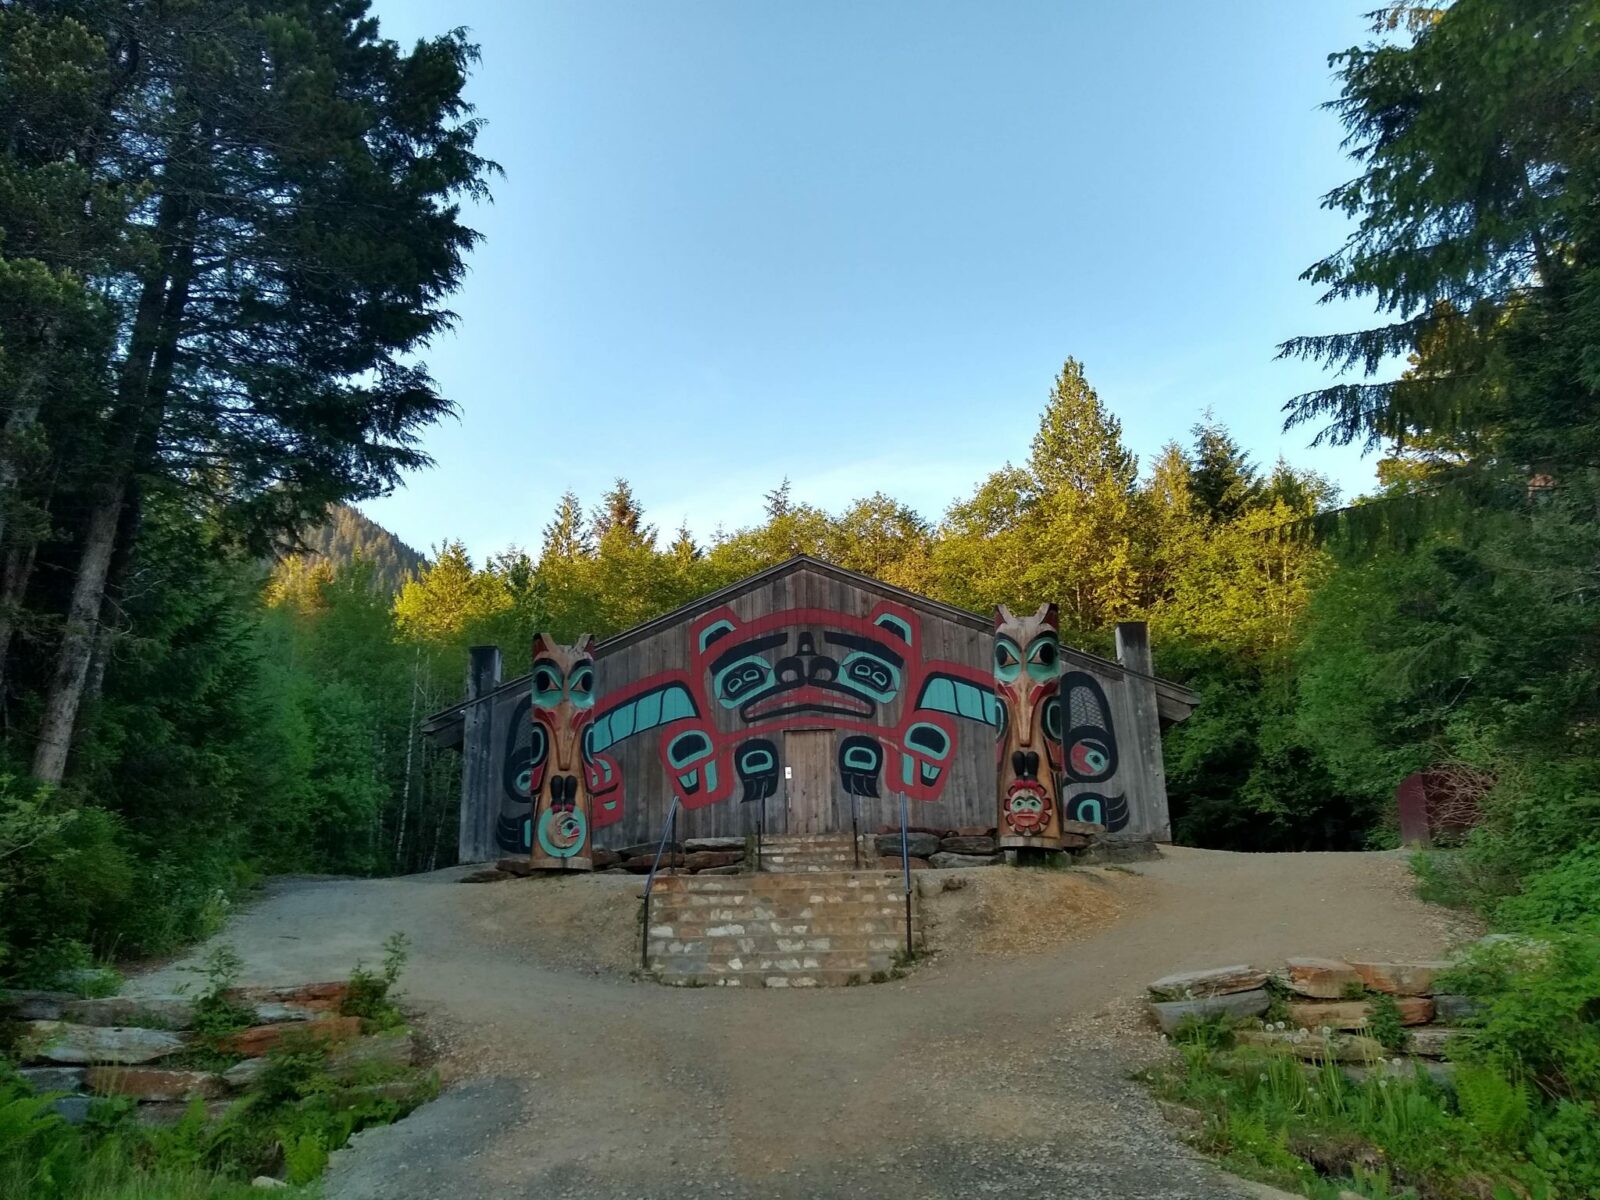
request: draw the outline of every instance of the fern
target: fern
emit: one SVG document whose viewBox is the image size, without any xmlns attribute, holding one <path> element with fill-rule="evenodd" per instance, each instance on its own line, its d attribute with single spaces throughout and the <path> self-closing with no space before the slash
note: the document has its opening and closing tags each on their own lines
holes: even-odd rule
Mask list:
<svg viewBox="0 0 1600 1200">
<path fill-rule="evenodd" d="M 1510 1080 L 1493 1068 L 1463 1064 L 1457 1070 L 1454 1080 L 1457 1100 L 1462 1116 L 1487 1143 L 1502 1149 L 1513 1149 L 1519 1145 L 1532 1124 L 1532 1100 L 1525 1082 Z"/>
</svg>

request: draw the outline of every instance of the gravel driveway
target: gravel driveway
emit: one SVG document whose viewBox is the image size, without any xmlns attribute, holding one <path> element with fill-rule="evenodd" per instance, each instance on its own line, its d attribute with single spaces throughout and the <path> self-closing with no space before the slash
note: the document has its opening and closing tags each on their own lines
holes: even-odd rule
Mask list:
<svg viewBox="0 0 1600 1200">
<path fill-rule="evenodd" d="M 394 881 L 281 881 L 222 935 L 244 955 L 249 983 L 343 976 L 358 957 L 374 963 L 386 934 L 403 928 L 414 951 L 402 985 L 439 1047 L 447 1092 L 401 1124 L 363 1134 L 335 1157 L 326 1188 L 329 1200 L 452 1200 L 575 1197 L 1050 1197 L 1203 1200 L 1251 1194 L 1177 1141 L 1129 1072 L 1164 1052 L 1138 1020 L 1137 997 L 1148 980 L 1173 971 L 1244 961 L 1267 965 L 1291 955 L 1436 956 L 1455 933 L 1445 917 L 1413 898 L 1400 854 L 1241 855 L 1172 849 L 1162 859 L 1103 876 L 1135 897 L 1117 922 L 1080 940 L 1014 959 L 944 956 L 892 984 L 808 992 L 669 989 L 506 949 L 490 927 L 517 916 L 484 917 L 508 888 L 539 887 L 539 881 L 463 888 L 452 871 Z M 174 965 L 134 981 L 129 990 L 160 990 L 173 982 Z"/>
</svg>

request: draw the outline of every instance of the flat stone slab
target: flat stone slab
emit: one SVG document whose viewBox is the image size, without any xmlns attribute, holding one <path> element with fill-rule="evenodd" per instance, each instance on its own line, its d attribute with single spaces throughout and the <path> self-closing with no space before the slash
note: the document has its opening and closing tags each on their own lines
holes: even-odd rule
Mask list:
<svg viewBox="0 0 1600 1200">
<path fill-rule="evenodd" d="M 997 852 L 998 844 L 992 836 L 955 836 L 944 838 L 939 845 L 942 851 L 955 853 L 977 855 L 989 855 Z"/>
<path fill-rule="evenodd" d="M 1303 1028 L 1313 1030 L 1324 1028 L 1343 1030 L 1363 1030 L 1369 1025 L 1372 1011 L 1371 1002 L 1360 1000 L 1343 1001 L 1293 1002 L 1288 1005 L 1290 1020 Z M 1433 1002 L 1427 997 L 1394 997 L 1395 1005 L 1403 1026 L 1418 1026 L 1427 1024 L 1434 1016 Z"/>
<path fill-rule="evenodd" d="M 329 1071 L 337 1076 L 353 1075 L 366 1067 L 404 1068 L 412 1065 L 415 1055 L 415 1039 L 410 1029 L 399 1029 L 370 1036 L 361 1037 L 338 1048 L 329 1055 L 328 1063 Z"/>
<path fill-rule="evenodd" d="M 1164 1001 L 1191 999 L 1255 990 L 1266 986 L 1267 972 L 1245 964 L 1227 966 L 1177 973 L 1163 977 L 1149 984 L 1148 990 L 1153 999 Z"/>
<path fill-rule="evenodd" d="M 18 1076 L 37 1094 L 57 1092 L 74 1093 L 82 1089 L 86 1071 L 83 1067 L 37 1067 L 18 1070 Z"/>
<path fill-rule="evenodd" d="M 1457 994 L 1438 994 L 1433 997 L 1437 1019 L 1447 1022 L 1454 1022 L 1470 1020 L 1480 1015 L 1483 1010 L 1483 1003 L 1476 997 Z"/>
<path fill-rule="evenodd" d="M 97 1066 L 87 1069 L 85 1084 L 88 1090 L 100 1095 L 132 1097 L 142 1102 L 174 1102 L 185 1101 L 197 1096 L 211 1098 L 221 1094 L 226 1086 L 219 1075 L 201 1071 Z"/>
<path fill-rule="evenodd" d="M 906 839 L 906 849 L 910 857 L 926 859 L 940 851 L 941 838 L 933 834 L 917 832 L 909 832 Z M 902 847 L 900 834 L 897 830 L 895 833 L 878 835 L 875 839 L 875 846 L 879 855 L 899 858 Z"/>
<path fill-rule="evenodd" d="M 723 836 L 719 837 L 689 838 L 683 842 L 684 849 L 687 853 L 706 852 L 728 852 L 737 851 L 742 854 L 746 845 L 746 838 L 737 836 Z"/>
<path fill-rule="evenodd" d="M 1374 1039 L 1361 1035 L 1334 1035 L 1327 1037 L 1301 1029 L 1292 1031 L 1258 1030 L 1243 1030 L 1236 1035 L 1239 1043 L 1295 1055 L 1302 1058 L 1357 1063 L 1377 1062 L 1385 1057 L 1385 1048 Z"/>
<path fill-rule="evenodd" d="M 1447 1085 L 1452 1082 L 1456 1064 L 1415 1058 L 1392 1058 L 1367 1065 L 1353 1065 L 1344 1067 L 1341 1072 L 1352 1083 L 1361 1084 L 1372 1078 L 1410 1081 L 1415 1079 L 1418 1069 L 1436 1084 Z"/>
<path fill-rule="evenodd" d="M 1163 1031 L 1169 1034 L 1176 1033 L 1183 1023 L 1190 1020 L 1208 1020 L 1219 1016 L 1240 1017 L 1258 1016 L 1265 1012 L 1270 1003 L 1271 996 L 1264 987 L 1254 990 L 1181 1000 L 1151 1002 L 1150 1007 Z"/>
<path fill-rule="evenodd" d="M 79 998 L 75 993 L 43 990 L 0 990 L 0 1015 L 11 1019 L 29 1021 L 62 1019 L 65 1005 Z"/>
<path fill-rule="evenodd" d="M 226 1086 L 234 1090 L 240 1090 L 254 1084 L 265 1070 L 269 1061 L 264 1057 L 244 1059 L 223 1072 L 220 1077 Z"/>
<path fill-rule="evenodd" d="M 185 997 L 172 995 L 144 997 L 120 996 L 71 1000 L 63 1006 L 62 1019 L 84 1025 L 99 1026 L 136 1026 L 159 1029 L 180 1030 L 188 1028 L 193 1016 L 193 1002 Z"/>
<path fill-rule="evenodd" d="M 1003 860 L 998 856 L 979 856 L 945 852 L 939 852 L 927 856 L 930 864 L 937 869 L 989 867 L 1002 864 Z"/>
<path fill-rule="evenodd" d="M 1337 999 L 1345 997 L 1351 985 L 1365 986 L 1353 966 L 1341 960 L 1305 957 L 1287 959 L 1289 986 L 1301 995 L 1316 999 Z"/>
<path fill-rule="evenodd" d="M 1474 1032 L 1446 1026 L 1430 1025 L 1410 1030 L 1407 1045 L 1408 1052 L 1418 1056 L 1436 1059 L 1449 1057 L 1452 1045 L 1462 1047 L 1475 1036 Z"/>
<path fill-rule="evenodd" d="M 22 1040 L 24 1059 L 61 1064 L 82 1064 L 105 1063 L 131 1065 L 146 1063 L 177 1052 L 186 1046 L 186 1038 L 176 1033 L 145 1028 L 88 1026 L 58 1021 L 32 1021 L 25 1024 Z"/>
<path fill-rule="evenodd" d="M 1437 977 L 1452 967 L 1449 961 L 1390 962 L 1362 962 L 1352 961 L 1350 965 L 1369 989 L 1399 996 L 1428 996 L 1434 994 Z"/>
<path fill-rule="evenodd" d="M 286 1039 L 303 1038 L 322 1044 L 331 1044 L 359 1037 L 361 1030 L 360 1018 L 354 1017 L 331 1016 L 323 1015 L 314 1020 L 275 1023 L 256 1026 L 231 1034 L 221 1040 L 221 1049 L 249 1057 L 257 1057 L 267 1054 Z"/>
</svg>

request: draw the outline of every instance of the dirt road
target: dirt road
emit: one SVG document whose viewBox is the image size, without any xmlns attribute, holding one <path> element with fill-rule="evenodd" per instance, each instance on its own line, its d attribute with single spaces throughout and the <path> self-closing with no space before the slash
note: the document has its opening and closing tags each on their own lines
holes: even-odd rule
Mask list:
<svg viewBox="0 0 1600 1200">
<path fill-rule="evenodd" d="M 1148 980 L 1173 971 L 1243 961 L 1268 965 L 1289 955 L 1436 956 L 1456 933 L 1441 914 L 1414 899 L 1399 854 L 1239 855 L 1175 849 L 1159 861 L 1094 873 L 1097 884 L 1117 893 L 1118 919 L 1083 937 L 1012 958 L 946 954 L 893 984 L 809 992 L 678 990 L 630 980 L 611 966 L 508 939 L 543 881 L 463 887 L 453 871 L 400 880 L 285 883 L 237 917 L 225 934 L 248 962 L 249 983 L 343 976 L 358 957 L 374 963 L 385 935 L 403 928 L 414 947 L 403 989 L 442 1044 L 446 1094 L 397 1126 L 364 1134 L 335 1158 L 326 1192 L 331 1200 L 593 1197 L 948 1197 L 986 1195 L 1170 1200 L 1243 1196 L 1229 1179 L 1175 1140 L 1128 1072 L 1163 1052 L 1138 1020 L 1136 999 Z M 627 932 L 616 920 L 582 932 L 580 942 L 612 962 Z M 612 912 L 631 912 L 633 880 L 612 877 L 559 885 L 609 888 Z M 138 991 L 171 986 L 172 966 L 133 982 Z"/>
</svg>

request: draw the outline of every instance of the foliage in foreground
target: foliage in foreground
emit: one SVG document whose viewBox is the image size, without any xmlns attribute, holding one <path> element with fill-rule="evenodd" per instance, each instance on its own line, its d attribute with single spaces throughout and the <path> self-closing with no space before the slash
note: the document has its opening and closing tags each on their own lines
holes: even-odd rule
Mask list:
<svg viewBox="0 0 1600 1200">
<path fill-rule="evenodd" d="M 137 1123 L 133 1102 L 113 1097 L 93 1102 L 87 1123 L 75 1127 L 50 1110 L 53 1096 L 35 1096 L 4 1058 L 0 1058 L 0 1196 L 44 1200 L 222 1200 L 262 1194 L 248 1185 L 260 1173 L 283 1177 L 294 1189 L 277 1193 L 293 1197 L 318 1180 L 332 1154 L 360 1130 L 397 1121 L 437 1092 L 437 1079 L 415 1069 L 372 1062 L 334 1072 L 328 1045 L 309 1037 L 288 1038 L 270 1053 L 258 1081 L 216 1118 L 198 1098 L 176 1124 L 158 1128 Z M 195 997 L 197 1041 L 181 1064 L 200 1069 L 221 1069 L 239 1058 L 218 1052 L 219 1038 L 254 1021 L 254 1014 L 226 998 L 243 964 L 231 947 L 223 944 L 193 970 L 205 982 Z M 341 1013 L 360 1017 L 366 1034 L 394 1030 L 403 1022 L 392 992 L 408 956 L 404 936 L 396 933 L 385 942 L 383 964 L 376 972 L 356 965 Z"/>
<path fill-rule="evenodd" d="M 1345 1189 L 1370 1197 L 1473 1197 L 1482 1200 L 1555 1200 L 1593 1196 L 1600 1190 L 1600 1112 L 1592 1095 L 1585 1099 L 1547 1095 L 1494 1055 L 1458 1065 L 1450 1085 L 1437 1083 L 1421 1070 L 1374 1071 L 1358 1083 L 1336 1063 L 1304 1064 L 1288 1055 L 1230 1046 L 1230 1035 L 1213 1027 L 1195 1030 L 1180 1043 L 1181 1063 L 1149 1073 L 1159 1096 L 1200 1111 L 1204 1122 L 1194 1133 L 1195 1143 L 1238 1173 L 1329 1200 Z"/>
</svg>

